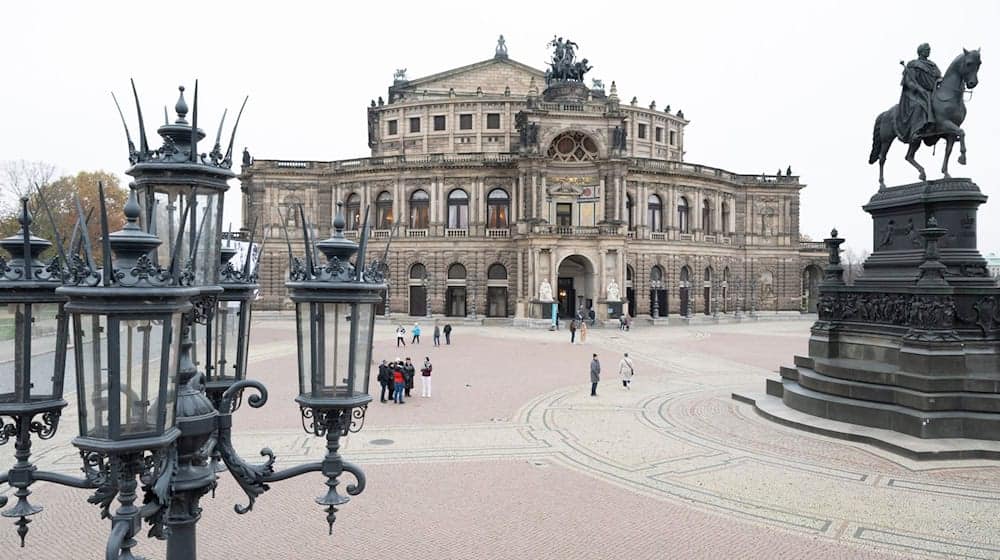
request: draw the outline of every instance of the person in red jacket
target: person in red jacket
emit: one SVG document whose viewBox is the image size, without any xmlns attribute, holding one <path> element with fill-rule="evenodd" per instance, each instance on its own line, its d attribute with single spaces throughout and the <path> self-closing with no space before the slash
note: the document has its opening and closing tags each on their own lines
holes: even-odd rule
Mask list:
<svg viewBox="0 0 1000 560">
<path fill-rule="evenodd" d="M 393 365 L 393 378 L 394 386 L 393 399 L 396 404 L 404 404 L 403 393 L 405 386 L 405 380 L 402 362 L 397 358 Z"/>
</svg>

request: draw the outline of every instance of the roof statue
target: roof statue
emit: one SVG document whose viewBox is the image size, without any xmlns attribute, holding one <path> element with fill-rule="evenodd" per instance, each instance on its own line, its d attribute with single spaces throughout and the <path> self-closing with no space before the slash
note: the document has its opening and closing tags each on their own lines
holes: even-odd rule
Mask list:
<svg viewBox="0 0 1000 560">
<path fill-rule="evenodd" d="M 546 71 L 546 83 L 573 81 L 578 82 L 583 82 L 585 73 L 592 69 L 586 58 L 577 62 L 575 50 L 578 46 L 575 42 L 559 37 L 555 37 L 547 44 L 554 49 L 550 65 L 550 69 Z"/>
<path fill-rule="evenodd" d="M 498 39 L 495 51 L 495 58 L 508 58 L 508 54 L 505 39 L 503 35 L 501 34 Z"/>
<path fill-rule="evenodd" d="M 395 70 L 394 75 L 394 82 L 405 82 L 409 80 L 406 75 L 407 69 L 405 68 Z"/>
<path fill-rule="evenodd" d="M 929 58 L 931 50 L 926 42 L 917 48 L 917 58 L 903 65 L 902 90 L 899 103 L 877 117 L 873 133 L 873 142 L 869 163 L 879 162 L 879 189 L 885 188 L 884 165 L 888 151 L 895 138 L 909 146 L 905 159 L 918 170 L 920 181 L 926 181 L 925 169 L 915 161 L 914 157 L 921 144 L 932 146 L 942 139 L 947 142 L 941 171 L 945 178 L 949 178 L 948 165 L 953 145 L 957 140 L 960 145 L 959 163 L 965 165 L 966 159 L 965 132 L 961 127 L 966 115 L 964 96 L 966 89 L 974 89 L 978 84 L 978 72 L 981 62 L 979 49 L 970 51 L 966 49 L 952 61 L 943 76 L 938 68 Z"/>
</svg>

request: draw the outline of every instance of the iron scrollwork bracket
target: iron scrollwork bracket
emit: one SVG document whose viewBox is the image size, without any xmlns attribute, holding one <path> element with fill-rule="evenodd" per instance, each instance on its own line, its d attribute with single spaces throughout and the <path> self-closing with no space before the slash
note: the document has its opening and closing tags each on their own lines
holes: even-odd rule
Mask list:
<svg viewBox="0 0 1000 560">
<path fill-rule="evenodd" d="M 265 386 L 258 381 L 250 380 L 242 380 L 234 383 L 223 393 L 218 406 L 219 413 L 218 422 L 218 441 L 215 448 L 230 473 L 250 500 L 247 505 L 234 504 L 234 509 L 239 515 L 251 512 L 257 498 L 270 488 L 265 479 L 274 473 L 275 456 L 271 449 L 265 448 L 260 451 L 261 456 L 266 458 L 265 462 L 260 464 L 252 464 L 245 461 L 236 451 L 232 444 L 231 436 L 232 414 L 235 399 L 241 396 L 244 390 L 250 388 L 254 389 L 259 393 L 250 395 L 246 402 L 253 408 L 260 408 L 266 403 L 268 394 Z"/>
</svg>

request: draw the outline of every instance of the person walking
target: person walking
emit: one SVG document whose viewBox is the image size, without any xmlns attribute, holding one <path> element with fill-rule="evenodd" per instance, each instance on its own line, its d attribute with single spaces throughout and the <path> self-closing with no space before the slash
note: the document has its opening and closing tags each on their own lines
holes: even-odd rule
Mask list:
<svg viewBox="0 0 1000 560">
<path fill-rule="evenodd" d="M 575 344 L 575 340 L 577 328 L 577 323 L 575 319 L 570 322 L 569 328 L 571 335 L 571 344 Z"/>
<path fill-rule="evenodd" d="M 414 323 L 414 325 L 411 332 L 412 334 L 411 344 L 419 344 L 420 342 L 421 329 L 418 323 Z"/>
<path fill-rule="evenodd" d="M 414 385 L 415 367 L 411 361 L 410 357 L 407 357 L 403 366 L 405 389 L 405 396 L 410 397 Z"/>
<path fill-rule="evenodd" d="M 433 346 L 438 347 L 440 346 L 440 342 L 441 330 L 437 322 L 435 322 L 433 333 Z"/>
<path fill-rule="evenodd" d="M 406 347 L 405 339 L 406 329 L 400 324 L 395 331 L 396 335 L 397 348 L 401 346 Z"/>
<path fill-rule="evenodd" d="M 403 396 L 405 385 L 405 376 L 404 376 L 402 363 L 397 356 L 396 360 L 393 364 L 393 380 L 394 384 L 393 399 L 396 404 L 404 404 Z"/>
<path fill-rule="evenodd" d="M 429 398 L 431 397 L 431 381 L 432 365 L 429 357 L 426 357 L 421 370 L 422 392 L 422 397 Z"/>
<path fill-rule="evenodd" d="M 391 386 L 392 380 L 391 369 L 385 360 L 382 360 L 379 366 L 377 379 L 381 387 L 380 402 L 384 403 L 387 402 L 387 396 L 391 397 L 393 389 Z"/>
<path fill-rule="evenodd" d="M 634 365 L 632 360 L 626 352 L 619 364 L 619 373 L 621 377 L 623 386 L 626 390 L 630 390 L 630 386 L 631 380 L 634 374 Z"/>
<path fill-rule="evenodd" d="M 582 320 L 580 327 L 580 343 L 585 344 L 588 331 L 587 322 Z"/>
<path fill-rule="evenodd" d="M 591 395 L 591 396 L 596 397 L 597 395 L 596 391 L 600 378 L 601 366 L 596 353 L 594 353 L 593 358 L 590 364 Z"/>
<path fill-rule="evenodd" d="M 443 329 L 446 341 L 446 345 L 450 345 L 451 341 L 450 336 L 452 331 L 452 327 L 450 324 L 446 324 Z"/>
</svg>

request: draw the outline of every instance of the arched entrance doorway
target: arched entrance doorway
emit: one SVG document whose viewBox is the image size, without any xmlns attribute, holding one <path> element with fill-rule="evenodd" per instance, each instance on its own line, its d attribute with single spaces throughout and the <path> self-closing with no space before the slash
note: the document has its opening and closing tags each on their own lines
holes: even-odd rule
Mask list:
<svg viewBox="0 0 1000 560">
<path fill-rule="evenodd" d="M 415 263 L 410 268 L 408 281 L 409 291 L 409 314 L 412 316 L 425 316 L 427 309 L 427 291 L 425 285 L 425 281 L 427 273 L 425 266 L 421 263 Z"/>
<path fill-rule="evenodd" d="M 505 266 L 499 263 L 495 263 L 488 268 L 487 275 L 487 316 L 492 317 L 508 317 L 508 274 Z"/>
<path fill-rule="evenodd" d="M 453 316 L 462 317 L 466 316 L 466 311 L 467 296 L 466 285 L 467 273 L 466 269 L 462 264 L 454 263 L 448 269 L 446 297 L 446 306 L 445 311 L 447 316 Z"/>
<path fill-rule="evenodd" d="M 690 316 L 690 293 L 691 281 L 690 283 L 691 272 L 689 266 L 683 266 L 680 272 L 679 291 L 680 311 L 681 315 L 686 317 Z"/>
<path fill-rule="evenodd" d="M 815 265 L 810 265 L 803 270 L 802 277 L 802 289 L 803 311 L 811 313 L 816 313 L 819 294 L 818 286 L 821 278 L 821 271 L 819 267 Z"/>
<path fill-rule="evenodd" d="M 560 317 L 569 318 L 574 317 L 579 312 L 585 318 L 589 318 L 593 312 L 595 295 L 597 291 L 595 284 L 594 266 L 589 259 L 580 255 L 571 255 L 561 261 L 558 267 L 558 291 L 559 313 Z"/>
</svg>

